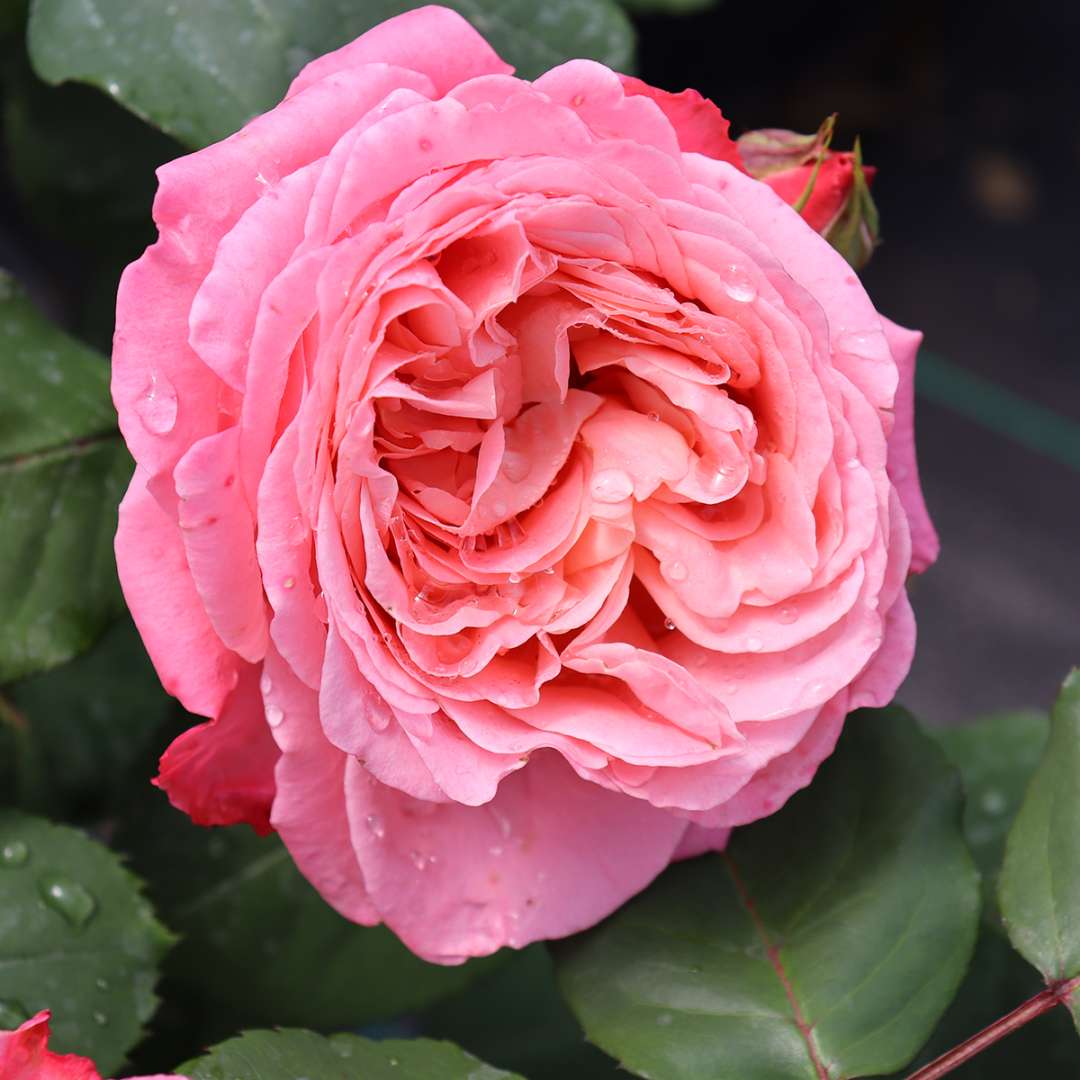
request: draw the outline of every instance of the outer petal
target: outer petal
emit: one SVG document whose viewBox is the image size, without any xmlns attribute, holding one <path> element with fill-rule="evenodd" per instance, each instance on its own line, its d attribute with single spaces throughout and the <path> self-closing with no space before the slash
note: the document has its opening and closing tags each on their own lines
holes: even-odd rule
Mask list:
<svg viewBox="0 0 1080 1080">
<path fill-rule="evenodd" d="M 348 779 L 348 806 L 352 837 L 371 896 L 386 923 L 420 956 L 444 963 L 491 952 L 504 945 L 521 947 L 535 940 L 565 936 L 596 923 L 649 883 L 667 865 L 685 831 L 685 822 L 646 804 L 579 779 L 556 754 L 536 753 L 527 767 L 503 780 L 495 800 L 482 808 L 420 802 L 380 785 L 350 759 Z"/>
<path fill-rule="evenodd" d="M 0 1079 L 5 1080 L 100 1080 L 99 1073 L 91 1060 L 75 1054 L 60 1055 L 48 1050 L 50 1012 L 44 1009 L 14 1031 L 0 1033 Z M 186 1080 L 178 1075 L 156 1074 L 152 1076 L 134 1077 L 130 1080 Z"/>
<path fill-rule="evenodd" d="M 888 443 L 888 473 L 898 492 L 908 520 L 912 545 L 911 572 L 920 573 L 937 560 L 940 546 L 938 537 L 926 507 L 919 479 L 914 429 L 914 382 L 917 353 L 923 336 L 920 332 L 906 329 L 882 316 L 881 322 L 890 348 L 898 366 L 899 380 L 894 407 L 895 421 Z"/>
<path fill-rule="evenodd" d="M 50 1013 L 42 1010 L 13 1032 L 0 1032 L 0 1076 L 5 1080 L 101 1080 L 92 1060 L 74 1054 L 60 1055 L 47 1050 Z"/>
<path fill-rule="evenodd" d="M 262 835 L 271 831 L 269 815 L 274 793 L 274 767 L 279 751 L 270 734 L 258 686 L 260 669 L 253 665 L 243 665 L 237 685 L 217 719 L 190 729 L 174 740 L 161 759 L 156 785 L 166 791 L 172 804 L 189 815 L 197 825 L 226 825 L 246 822 Z"/>
<path fill-rule="evenodd" d="M 430 77 L 440 95 L 446 94 L 455 86 L 469 79 L 486 74 L 511 74 L 514 69 L 501 60 L 484 38 L 460 15 L 444 7 L 429 6 L 407 12 L 383 22 L 349 44 L 306 65 L 290 86 L 287 97 L 293 96 L 312 84 L 335 72 L 372 63 L 393 64 L 420 72 Z"/>
<path fill-rule="evenodd" d="M 347 756 L 327 741 L 318 723 L 318 695 L 301 681 L 272 647 L 266 658 L 262 688 L 268 709 L 275 709 L 273 734 L 282 752 L 275 770 L 276 789 L 271 821 L 301 871 L 333 907 L 345 917 L 365 925 L 377 924 L 379 917 L 369 899 L 350 837 L 345 805 L 344 775 Z"/>
<path fill-rule="evenodd" d="M 162 510 L 146 488 L 147 474 L 139 467 L 120 507 L 115 547 L 119 575 L 124 595 L 148 652 L 165 689 L 193 713 L 216 717 L 237 682 L 239 662 L 234 654 L 226 649 L 211 625 L 195 587 L 176 523 Z"/>
<path fill-rule="evenodd" d="M 675 131 L 682 151 L 698 153 L 730 163 L 742 171 L 743 167 L 737 145 L 729 136 L 729 122 L 714 103 L 693 89 L 687 89 L 677 94 L 661 90 L 631 76 L 622 75 L 621 80 L 628 95 L 640 95 L 652 99 L 665 114 Z"/>
</svg>

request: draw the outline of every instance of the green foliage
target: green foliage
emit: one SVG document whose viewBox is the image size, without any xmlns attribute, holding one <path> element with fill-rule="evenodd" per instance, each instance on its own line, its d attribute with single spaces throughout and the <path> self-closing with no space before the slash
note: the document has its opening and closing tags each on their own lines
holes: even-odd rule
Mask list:
<svg viewBox="0 0 1080 1080">
<path fill-rule="evenodd" d="M 999 926 L 997 906 L 997 877 L 1004 853 L 1006 836 L 1020 806 L 1028 783 L 1041 757 L 1047 738 L 1049 722 L 1045 714 L 1031 711 L 996 714 L 960 727 L 940 729 L 930 732 L 960 771 L 965 793 L 963 824 L 965 836 L 981 874 L 984 898 L 984 916 L 991 925 Z"/>
<path fill-rule="evenodd" d="M 451 1044 L 423 1039 L 374 1041 L 350 1035 L 341 1035 L 325 1038 L 304 1030 L 252 1031 L 214 1047 L 209 1053 L 180 1067 L 180 1071 L 191 1080 L 294 1080 L 298 1077 L 316 1077 L 320 1080 L 515 1080 L 513 1075 L 485 1064 Z"/>
<path fill-rule="evenodd" d="M 466 991 L 435 1006 L 422 1020 L 423 1034 L 452 1040 L 489 1062 L 517 1071 L 533 1080 L 622 1080 L 627 1074 L 598 1049 L 587 1043 L 580 1026 L 558 992 L 549 951 L 543 945 L 534 945 L 514 955 Z"/>
<path fill-rule="evenodd" d="M 1051 714 L 1050 732 L 1044 756 L 1028 787 L 1028 791 L 1008 837 L 999 886 L 1000 907 L 1013 946 L 1049 981 L 1070 980 L 1080 975 L 1080 761 L 1080 670 L 1074 670 L 1066 680 Z M 1072 994 L 1074 1017 L 1080 1025 L 1080 995 Z"/>
<path fill-rule="evenodd" d="M 100 356 L 48 324 L 7 275 L 0 274 L 0 519 L 4 523 L 0 533 L 0 683 L 59 664 L 86 648 L 122 608 L 112 552 L 118 502 L 131 471 L 130 461 L 117 432 L 108 390 L 108 368 Z"/>
<path fill-rule="evenodd" d="M 280 100 L 292 78 L 308 60 L 346 44 L 374 25 L 417 5 L 397 0 L 205 0 L 193 5 L 169 0 L 98 0 L 91 6 L 77 0 L 33 0 L 28 36 L 31 58 L 37 73 L 48 82 L 83 81 L 99 87 L 137 114 L 189 146 L 200 147 L 223 138 Z M 583 55 L 625 70 L 632 64 L 633 30 L 613 0 L 552 0 L 540 6 L 529 0 L 449 0 L 524 77 L 531 78 L 568 59 Z"/>
<path fill-rule="evenodd" d="M 825 1067 L 832 1078 L 871 1075 L 897 1069 L 914 1056 L 955 993 L 972 952 L 978 915 L 977 876 L 961 836 L 959 780 L 932 742 L 899 709 L 851 717 L 839 747 L 810 786 L 777 815 L 736 833 L 726 856 L 709 856 L 675 868 L 605 924 L 557 951 L 563 989 L 590 1038 L 633 1071 L 660 1079 L 707 1076 L 737 1080 L 813 1079 Z"/>
<path fill-rule="evenodd" d="M 177 999 L 184 1003 L 181 1023 L 191 1037 L 211 1042 L 242 1027 L 277 1024 L 300 1025 L 326 1030 L 357 1027 L 426 1006 L 439 997 L 461 989 L 500 960 L 473 962 L 453 968 L 428 964 L 411 954 L 386 927 L 365 928 L 351 923 L 332 910 L 300 874 L 277 836 L 258 837 L 248 826 L 210 829 L 197 827 L 157 794 L 116 840 L 127 851 L 167 922 L 182 936 L 165 969 Z"/>
<path fill-rule="evenodd" d="M 131 620 L 125 617 L 110 628 L 89 652 L 60 667 L 13 684 L 0 694 L 0 758 L 13 774 L 5 780 L 0 766 L 0 802 L 55 816 L 91 818 L 120 808 L 132 786 L 144 785 L 153 765 L 151 750 L 156 736 L 176 710 L 175 702 L 164 693 Z"/>
<path fill-rule="evenodd" d="M 111 1075 L 140 1036 L 157 1003 L 154 989 L 160 960 L 172 937 L 156 919 L 137 881 L 103 845 L 74 830 L 13 811 L 0 812 L 0 1026 L 13 1027 L 42 1008 L 54 1011 L 52 1049 L 91 1056 L 103 1072 Z"/>
</svg>

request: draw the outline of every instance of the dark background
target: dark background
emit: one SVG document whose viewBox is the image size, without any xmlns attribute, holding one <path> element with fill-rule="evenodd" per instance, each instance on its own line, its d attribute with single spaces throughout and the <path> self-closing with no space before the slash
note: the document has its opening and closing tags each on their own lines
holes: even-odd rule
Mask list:
<svg viewBox="0 0 1080 1080">
<path fill-rule="evenodd" d="M 883 243 L 863 276 L 880 311 L 927 334 L 916 424 L 923 486 L 943 544 L 940 561 L 911 587 L 921 635 L 914 668 L 899 698 L 930 722 L 955 722 L 1001 708 L 1050 704 L 1069 665 L 1080 663 L 1080 67 L 1080 4 L 1040 2 L 974 4 L 925 0 L 880 3 L 732 2 L 680 20 L 641 18 L 641 76 L 669 90 L 694 86 L 719 104 L 737 133 L 770 125 L 812 132 L 828 112 L 839 111 L 838 148 L 861 135 L 866 159 L 880 168 L 873 189 L 881 214 Z"/>
<path fill-rule="evenodd" d="M 733 133 L 767 125 L 814 131 L 825 114 L 839 111 L 838 148 L 861 135 L 867 160 L 880 168 L 875 184 L 884 241 L 864 277 L 880 310 L 927 333 L 917 420 L 922 473 L 928 503 L 942 537 L 942 559 L 913 586 L 921 646 L 901 699 L 931 723 L 953 723 L 999 709 L 1050 703 L 1069 665 L 1080 662 L 1080 359 L 1076 356 L 1080 330 L 1080 75 L 1077 70 L 1080 6 L 1066 3 L 805 2 L 728 0 L 698 15 L 640 17 L 640 75 L 672 91 L 693 85 L 715 100 L 733 122 Z M 76 86 L 43 95 L 7 54 L 5 80 L 16 107 L 4 109 L 9 146 L 8 175 L 0 178 L 0 263 L 16 271 L 54 315 L 107 349 L 115 274 L 145 243 L 153 164 L 179 151 L 92 90 Z M 48 155 L 20 156 L 19 121 L 54 135 Z M 103 238 L 119 241 L 104 263 L 87 261 L 86 251 L 103 249 Z M 31 192 L 36 213 L 16 204 L 15 189 Z M 96 191 L 118 193 L 103 215 Z"/>
</svg>

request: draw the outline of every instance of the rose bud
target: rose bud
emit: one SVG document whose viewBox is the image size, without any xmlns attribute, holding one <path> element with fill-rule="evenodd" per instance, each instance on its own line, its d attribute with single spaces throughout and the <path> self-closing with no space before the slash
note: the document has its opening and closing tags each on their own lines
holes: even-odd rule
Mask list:
<svg viewBox="0 0 1080 1080">
<path fill-rule="evenodd" d="M 14 1031 L 0 1031 L 0 1079 L 5 1080 L 100 1080 L 100 1074 L 91 1059 L 75 1054 L 58 1054 L 48 1049 L 50 1012 L 42 1010 Z M 136 1077 L 131 1080 L 186 1080 L 179 1076 L 166 1076 L 158 1074 L 154 1076 Z"/>
<path fill-rule="evenodd" d="M 444 963 L 576 932 L 604 918 L 676 859 L 724 846 L 730 829 L 773 812 L 813 777 L 852 709 L 888 703 L 911 662 L 915 626 L 904 585 L 910 571 L 931 561 L 937 544 L 919 495 L 909 394 L 918 338 L 879 315 L 848 263 L 788 204 L 743 170 L 719 109 L 693 92 L 670 95 L 580 59 L 523 82 L 458 14 L 434 6 L 403 14 L 305 67 L 281 104 L 226 140 L 163 166 L 154 211 L 160 239 L 124 273 L 118 299 L 112 392 L 137 469 L 122 506 L 115 551 L 127 601 L 165 687 L 207 722 L 188 729 L 162 757 L 159 785 L 197 822 L 275 829 L 301 870 L 344 917 L 388 926 L 421 957 Z"/>
<path fill-rule="evenodd" d="M 852 152 L 837 152 L 829 149 L 836 117 L 826 118 L 817 134 L 805 135 L 780 129 L 763 129 L 746 133 L 736 141 L 743 165 L 750 174 L 768 184 L 786 202 L 794 207 L 814 229 L 823 235 L 858 270 L 865 265 L 878 241 L 878 213 L 870 193 L 870 185 L 876 170 L 862 163 L 860 143 L 857 139 Z"/>
</svg>

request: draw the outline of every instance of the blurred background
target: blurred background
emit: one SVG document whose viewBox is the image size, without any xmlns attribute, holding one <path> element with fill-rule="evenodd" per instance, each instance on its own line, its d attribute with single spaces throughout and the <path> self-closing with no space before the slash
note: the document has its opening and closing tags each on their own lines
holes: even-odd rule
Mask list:
<svg viewBox="0 0 1080 1080">
<path fill-rule="evenodd" d="M 954 723 L 989 711 L 1051 702 L 1065 670 L 1080 657 L 1080 578 L 1074 568 L 1080 533 L 1080 267 L 1080 82 L 1075 69 L 1080 7 L 1066 2 L 1014 5 L 986 4 L 974 18 L 970 6 L 922 0 L 806 3 L 775 0 L 768 4 L 727 2 L 679 17 L 639 14 L 639 74 L 665 89 L 696 87 L 719 104 L 738 132 L 771 125 L 813 132 L 825 114 L 839 112 L 838 149 L 861 134 L 867 160 L 880 168 L 873 190 L 881 212 L 883 242 L 864 277 L 880 310 L 927 333 L 919 385 L 918 438 L 924 489 L 942 540 L 942 559 L 912 587 L 921 638 L 914 669 L 900 697 L 929 723 Z M 146 217 L 154 164 L 179 151 L 90 88 L 71 86 L 48 92 L 9 55 L 4 134 L 13 150 L 0 183 L 0 262 L 22 277 L 52 314 L 104 347 L 111 332 L 111 294 L 118 268 L 152 237 Z M 95 199 L 104 186 L 116 192 L 104 215 Z M 52 142 L 24 140 L 27 130 L 50 129 Z"/>
</svg>

